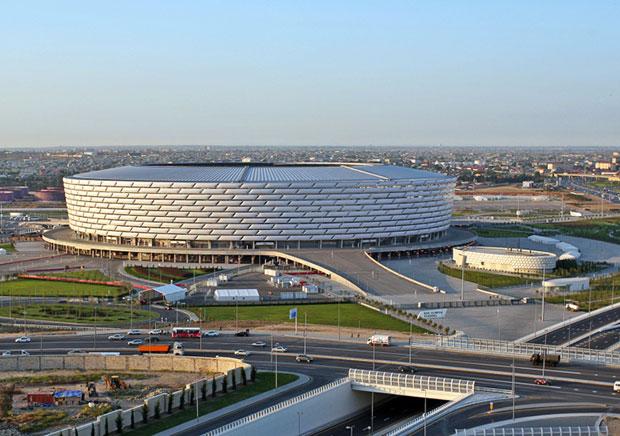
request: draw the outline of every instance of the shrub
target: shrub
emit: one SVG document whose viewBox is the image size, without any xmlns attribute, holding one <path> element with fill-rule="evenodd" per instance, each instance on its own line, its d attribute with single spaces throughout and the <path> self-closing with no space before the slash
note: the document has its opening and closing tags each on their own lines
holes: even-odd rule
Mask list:
<svg viewBox="0 0 620 436">
<path fill-rule="evenodd" d="M 135 416 L 134 409 L 131 409 L 130 424 L 130 426 L 133 430 L 135 427 Z"/>
<path fill-rule="evenodd" d="M 190 387 L 190 397 L 189 404 L 192 405 L 194 404 L 195 396 L 195 389 L 193 385 L 191 386 Z"/>
<path fill-rule="evenodd" d="M 212 378 L 212 392 L 211 394 L 214 399 L 216 395 L 216 393 L 217 387 L 215 378 Z"/>
<path fill-rule="evenodd" d="M 95 436 L 95 427 L 93 422 L 91 425 L 91 433 L 90 431 L 91 436 Z"/>
<path fill-rule="evenodd" d="M 236 382 L 236 376 L 234 368 L 231 374 L 232 378 L 231 381 L 233 390 L 236 390 L 237 387 Z"/>
<path fill-rule="evenodd" d="M 142 411 L 142 421 L 145 425 L 148 421 L 148 406 L 145 402 L 142 406 L 141 413 Z"/>
<path fill-rule="evenodd" d="M 224 375 L 223 379 L 222 377 L 222 391 L 225 395 L 227 393 L 227 389 L 228 389 L 227 385 L 228 385 L 227 375 Z"/>
<path fill-rule="evenodd" d="M 251 379 L 252 382 L 255 382 L 256 378 L 256 370 L 254 366 L 252 366 L 250 379 Z"/>
<path fill-rule="evenodd" d="M 108 436 L 107 435 L 109 434 L 109 423 L 107 418 L 106 416 L 104 427 L 104 435 Z"/>
<path fill-rule="evenodd" d="M 154 409 L 154 418 L 156 419 L 160 419 L 160 415 L 161 411 L 160 408 L 160 403 L 158 400 L 157 402 Z"/>
<path fill-rule="evenodd" d="M 121 434 L 123 433 L 123 422 L 122 415 L 120 412 L 115 419 L 116 427 L 116 431 Z"/>
<path fill-rule="evenodd" d="M 172 413 L 173 403 L 173 396 L 171 392 L 169 395 L 168 393 L 168 401 L 167 411 L 170 415 Z"/>
<path fill-rule="evenodd" d="M 247 385 L 247 375 L 245 369 L 246 368 L 241 368 L 241 374 L 242 382 L 244 386 Z"/>
<path fill-rule="evenodd" d="M 201 389 L 201 398 L 203 401 L 206 400 L 207 396 L 207 393 L 206 382 L 202 384 Z"/>
</svg>

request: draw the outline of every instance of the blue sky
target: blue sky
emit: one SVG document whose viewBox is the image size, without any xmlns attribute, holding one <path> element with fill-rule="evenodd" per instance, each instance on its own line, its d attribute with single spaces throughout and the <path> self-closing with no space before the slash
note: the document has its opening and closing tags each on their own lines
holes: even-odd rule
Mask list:
<svg viewBox="0 0 620 436">
<path fill-rule="evenodd" d="M 620 4 L 615 1 L 382 1 L 115 1 L 58 1 L 4 2 L 0 7 L 0 146 L 132 144 L 256 144 L 499 145 L 620 145 Z"/>
</svg>

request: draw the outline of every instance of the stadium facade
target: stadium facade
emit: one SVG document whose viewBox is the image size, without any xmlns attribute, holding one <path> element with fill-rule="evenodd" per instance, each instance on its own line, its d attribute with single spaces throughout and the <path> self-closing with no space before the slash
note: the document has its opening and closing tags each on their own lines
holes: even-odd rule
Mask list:
<svg viewBox="0 0 620 436">
<path fill-rule="evenodd" d="M 65 177 L 64 183 L 70 227 L 81 240 L 133 246 L 149 247 L 253 249 L 259 248 L 354 247 L 413 243 L 432 240 L 444 235 L 450 224 L 455 179 L 435 173 L 397 166 L 357 164 L 253 164 L 163 165 L 113 168 Z"/>
</svg>

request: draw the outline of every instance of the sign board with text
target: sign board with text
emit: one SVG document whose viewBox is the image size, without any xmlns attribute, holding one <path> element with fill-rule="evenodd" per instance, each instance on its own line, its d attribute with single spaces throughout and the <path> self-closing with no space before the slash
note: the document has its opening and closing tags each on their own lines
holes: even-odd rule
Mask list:
<svg viewBox="0 0 620 436">
<path fill-rule="evenodd" d="M 434 319 L 444 319 L 447 311 L 447 309 L 437 309 L 435 310 L 428 310 L 420 311 L 417 316 L 418 318 L 429 319 L 429 320 Z"/>
</svg>

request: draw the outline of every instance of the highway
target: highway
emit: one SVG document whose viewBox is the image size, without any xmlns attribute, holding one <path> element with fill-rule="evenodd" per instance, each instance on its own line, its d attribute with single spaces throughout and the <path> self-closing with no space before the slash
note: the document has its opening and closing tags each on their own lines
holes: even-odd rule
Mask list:
<svg viewBox="0 0 620 436">
<path fill-rule="evenodd" d="M 303 337 L 274 337 L 273 340 L 287 347 L 289 352 L 277 355 L 278 370 L 305 373 L 312 378 L 310 383 L 271 399 L 228 415 L 200 427 L 193 435 L 219 426 L 333 380 L 346 376 L 349 368 L 375 369 L 383 371 L 397 371 L 398 366 L 409 362 L 409 350 L 405 347 L 387 347 L 374 349 L 365 345 L 313 339 L 307 341 L 307 352 L 316 358 L 312 364 L 295 363 L 294 356 L 303 351 Z M 530 404 L 535 401 L 594 403 L 605 405 L 620 413 L 620 396 L 612 391 L 613 382 L 620 378 L 620 371 L 614 368 L 567 364 L 545 369 L 545 378 L 551 382 L 550 386 L 538 386 L 533 384 L 533 380 L 542 376 L 542 368 L 530 366 L 529 361 L 515 360 L 516 391 L 520 398 L 518 404 Z M 413 364 L 421 375 L 448 377 L 476 380 L 477 386 L 507 389 L 511 388 L 511 369 L 512 359 L 489 356 L 471 355 L 431 350 L 413 349 L 411 354 Z M 96 335 L 85 334 L 60 336 L 32 336 L 33 342 L 28 344 L 16 344 L 13 337 L 0 338 L 0 350 L 14 349 L 25 349 L 32 353 L 60 354 L 76 348 L 92 351 L 117 351 L 130 354 L 135 353 L 135 347 L 127 346 L 125 341 L 107 341 L 107 335 Z M 269 352 L 270 336 L 256 335 L 245 338 L 227 334 L 214 338 L 203 338 L 202 343 L 198 339 L 184 340 L 188 355 L 230 355 L 235 349 L 245 349 L 253 353 L 245 359 L 260 369 L 275 370 L 276 356 Z M 261 339 L 269 345 L 262 349 L 252 347 L 251 342 Z M 388 414 L 380 418 L 394 421 L 397 417 Z M 461 428 L 468 424 L 463 420 Z"/>
<path fill-rule="evenodd" d="M 611 347 L 620 342 L 620 325 L 618 325 L 613 328 L 598 332 L 571 344 L 571 346 L 577 347 L 603 350 Z"/>
<path fill-rule="evenodd" d="M 569 342 L 573 339 L 586 334 L 591 331 L 612 323 L 620 319 L 620 307 L 618 307 L 573 323 L 527 341 L 531 343 L 554 345 L 561 345 Z"/>
</svg>

